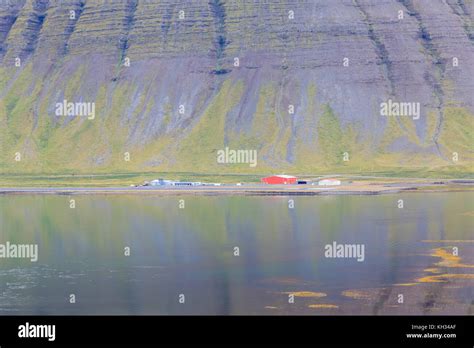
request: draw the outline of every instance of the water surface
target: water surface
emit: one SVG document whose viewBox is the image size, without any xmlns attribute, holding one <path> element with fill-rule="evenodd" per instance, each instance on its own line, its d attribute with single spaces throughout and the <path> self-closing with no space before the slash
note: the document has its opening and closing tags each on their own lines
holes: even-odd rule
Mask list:
<svg viewBox="0 0 474 348">
<path fill-rule="evenodd" d="M 373 196 L 256 197 L 226 196 L 56 195 L 0 195 L 0 243 L 38 243 L 40 259 L 35 263 L 22 259 L 0 259 L 0 314 L 469 314 L 474 312 L 474 267 L 474 194 L 466 193 L 413 193 Z M 324 256 L 324 246 L 333 243 L 364 244 L 365 256 L 363 263 L 353 259 L 329 259 Z M 458 247 L 460 257 L 448 259 L 453 247 Z M 404 199 L 404 209 L 398 209 L 398 199 Z M 76 295 L 76 304 L 69 303 L 70 294 Z M 70 209 L 70 198 L 75 198 L 76 208 Z M 404 303 L 398 303 L 398 294 L 404 294 Z M 294 294 L 295 303 L 289 303 L 289 294 Z M 126 247 L 130 247 L 130 256 L 123 255 Z M 288 207 L 290 198 L 294 201 L 294 209 Z M 179 303 L 180 294 L 184 294 L 185 303 Z M 235 247 L 239 247 L 239 256 L 234 255 Z"/>
</svg>

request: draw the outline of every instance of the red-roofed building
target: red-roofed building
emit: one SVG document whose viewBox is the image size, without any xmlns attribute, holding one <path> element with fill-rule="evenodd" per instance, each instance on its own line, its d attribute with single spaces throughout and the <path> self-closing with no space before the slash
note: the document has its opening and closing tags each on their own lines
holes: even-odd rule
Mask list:
<svg viewBox="0 0 474 348">
<path fill-rule="evenodd" d="M 267 177 L 261 179 L 262 182 L 268 184 L 295 184 L 297 180 L 298 179 L 294 176 L 286 175 L 275 175 Z"/>
</svg>

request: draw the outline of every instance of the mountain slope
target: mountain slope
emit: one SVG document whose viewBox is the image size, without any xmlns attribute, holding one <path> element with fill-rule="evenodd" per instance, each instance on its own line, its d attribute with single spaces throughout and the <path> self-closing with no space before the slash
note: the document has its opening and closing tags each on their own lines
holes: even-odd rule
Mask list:
<svg viewBox="0 0 474 348">
<path fill-rule="evenodd" d="M 256 172 L 278 171 L 297 172 L 333 171 L 337 172 L 418 169 L 472 173 L 474 160 L 474 53 L 473 0 L 378 1 L 374 0 L 233 1 L 215 0 L 208 1 L 134 0 L 113 2 L 96 0 L 49 1 L 20 0 L 0 3 L 0 78 L 1 168 L 6 173 L 102 172 L 131 171 Z M 258 165 L 216 163 L 217 151 L 224 148 L 258 150 Z M 381 116 L 381 104 L 389 100 L 401 103 L 420 103 L 420 118 L 408 116 Z M 57 104 L 65 101 L 76 103 L 94 103 L 95 117 L 56 115 Z"/>
</svg>

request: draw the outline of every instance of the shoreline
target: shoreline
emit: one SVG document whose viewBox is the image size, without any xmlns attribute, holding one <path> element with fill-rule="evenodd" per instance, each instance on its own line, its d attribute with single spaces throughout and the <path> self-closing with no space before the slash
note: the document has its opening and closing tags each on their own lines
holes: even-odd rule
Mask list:
<svg viewBox="0 0 474 348">
<path fill-rule="evenodd" d="M 274 185 L 270 186 L 264 185 L 224 186 L 174 187 L 4 187 L 0 187 L 0 195 L 18 195 L 41 194 L 66 195 L 99 194 L 135 194 L 158 195 L 231 195 L 254 196 L 291 196 L 296 195 L 301 196 L 354 195 L 372 195 L 393 194 L 410 192 L 417 193 L 454 192 L 474 192 L 474 184 L 444 184 L 434 188 L 432 185 L 408 184 L 399 184 L 383 185 L 379 184 L 329 187 L 321 187 L 309 185 Z"/>
</svg>

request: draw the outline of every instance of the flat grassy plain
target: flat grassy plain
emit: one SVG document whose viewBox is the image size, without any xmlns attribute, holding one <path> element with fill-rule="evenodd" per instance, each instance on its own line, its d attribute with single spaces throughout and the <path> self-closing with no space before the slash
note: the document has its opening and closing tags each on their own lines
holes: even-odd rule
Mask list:
<svg viewBox="0 0 474 348">
<path fill-rule="evenodd" d="M 259 183 L 262 177 L 281 173 L 241 174 L 225 174 L 182 172 L 133 172 L 129 173 L 102 173 L 80 174 L 63 173 L 53 174 L 46 173 L 40 174 L 0 174 L 0 187 L 127 187 L 131 185 L 138 185 L 144 182 L 160 178 L 184 181 L 196 181 L 206 183 L 221 183 L 225 184 L 246 183 Z M 365 173 L 284 173 L 294 175 L 303 180 L 316 180 L 322 177 L 337 177 L 345 181 L 367 181 L 367 183 L 394 183 L 415 182 L 424 183 L 437 181 L 460 180 L 474 180 L 474 173 L 457 172 L 449 171 L 445 172 L 429 171 L 406 171 L 401 170 L 396 172 L 388 171 Z"/>
<path fill-rule="evenodd" d="M 98 174 L 40 174 L 36 175 L 32 174 L 4 174 L 0 175 L 0 186 L 5 187 L 112 187 L 127 186 L 141 184 L 145 181 L 150 181 L 155 179 L 162 178 L 184 181 L 216 182 L 223 183 L 250 182 L 258 182 L 261 176 L 249 175 L 227 175 L 184 173 L 124 173 L 112 174 L 100 173 Z"/>
</svg>

